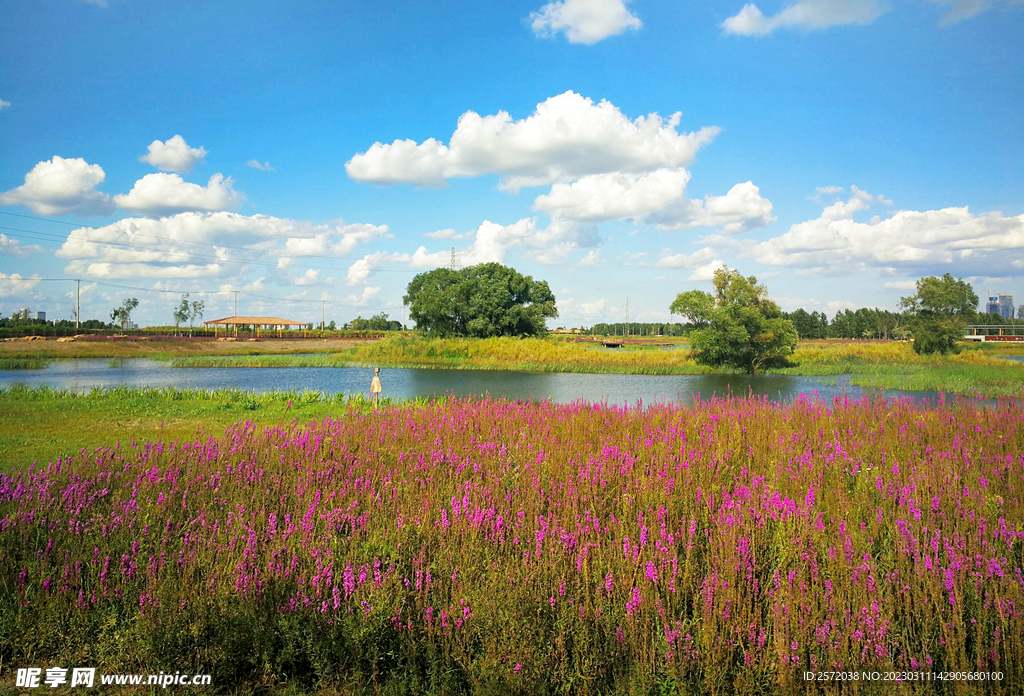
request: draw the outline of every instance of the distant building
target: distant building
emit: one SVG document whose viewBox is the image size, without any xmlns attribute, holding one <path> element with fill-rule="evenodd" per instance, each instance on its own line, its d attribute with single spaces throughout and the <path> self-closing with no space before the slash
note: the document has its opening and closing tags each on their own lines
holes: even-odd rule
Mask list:
<svg viewBox="0 0 1024 696">
<path fill-rule="evenodd" d="M 986 313 L 991 314 L 998 314 L 1004 319 L 1012 319 L 1014 314 L 1013 295 L 999 294 L 997 295 L 990 295 L 986 304 Z"/>
<path fill-rule="evenodd" d="M 1018 308 L 1017 318 L 1021 320 L 1024 320 L 1024 304 L 1021 304 Z"/>
<path fill-rule="evenodd" d="M 46 312 L 44 311 L 37 311 L 36 314 L 36 319 L 45 321 L 46 319 Z"/>
<path fill-rule="evenodd" d="M 20 313 L 20 317 L 25 319 L 29 319 L 31 315 L 30 308 L 25 308 L 21 309 Z"/>
</svg>

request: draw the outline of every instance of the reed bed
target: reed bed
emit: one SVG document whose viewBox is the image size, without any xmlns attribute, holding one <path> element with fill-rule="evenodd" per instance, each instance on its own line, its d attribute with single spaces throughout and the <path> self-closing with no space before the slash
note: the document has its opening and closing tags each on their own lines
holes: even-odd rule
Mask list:
<svg viewBox="0 0 1024 696">
<path fill-rule="evenodd" d="M 1002 675 L 1001 681 L 903 681 L 901 694 L 1017 694 L 1024 677 L 1024 490 L 1024 403 L 1008 399 L 983 405 L 964 400 L 929 407 L 906 400 L 801 400 L 785 406 L 758 399 L 712 400 L 690 408 L 445 400 L 262 427 L 241 421 L 219 436 L 109 448 L 0 476 L 0 658 L 6 664 L 87 664 L 118 672 L 192 671 L 211 674 L 220 690 L 256 688 L 335 689 L 344 693 L 644 693 L 741 694 L 818 692 L 803 671 L 966 672 Z M 833 693 L 891 694 L 892 681 L 830 684 Z"/>
<path fill-rule="evenodd" d="M 49 363 L 47 359 L 39 357 L 23 358 L 14 358 L 0 357 L 0 370 L 45 369 Z"/>
<path fill-rule="evenodd" d="M 343 353 L 308 355 L 229 357 L 195 356 L 172 360 L 173 367 L 321 367 L 376 366 L 395 368 L 416 367 L 455 369 L 510 370 L 533 372 L 596 372 L 642 374 L 706 374 L 715 370 L 695 363 L 687 350 L 665 350 L 660 347 L 637 345 L 615 349 L 606 349 L 598 345 L 540 338 L 432 339 L 417 337 L 394 336 Z"/>
</svg>

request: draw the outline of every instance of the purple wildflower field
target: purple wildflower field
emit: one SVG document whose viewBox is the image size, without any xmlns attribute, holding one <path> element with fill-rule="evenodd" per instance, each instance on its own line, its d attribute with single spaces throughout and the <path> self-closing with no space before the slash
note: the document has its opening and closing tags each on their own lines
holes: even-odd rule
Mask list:
<svg viewBox="0 0 1024 696">
<path fill-rule="evenodd" d="M 263 429 L 242 421 L 218 437 L 106 449 L 0 476 L 0 642 L 5 664 L 88 664 L 123 672 L 186 669 L 213 674 L 214 686 L 287 685 L 378 693 L 821 693 L 894 693 L 896 684 L 875 682 L 821 684 L 803 681 L 804 671 L 836 670 L 1002 672 L 1002 681 L 904 681 L 898 693 L 1018 693 L 1024 683 L 1024 410 L 1019 402 L 918 404 L 910 400 L 800 400 L 787 406 L 753 398 L 635 407 L 451 399 Z"/>
</svg>

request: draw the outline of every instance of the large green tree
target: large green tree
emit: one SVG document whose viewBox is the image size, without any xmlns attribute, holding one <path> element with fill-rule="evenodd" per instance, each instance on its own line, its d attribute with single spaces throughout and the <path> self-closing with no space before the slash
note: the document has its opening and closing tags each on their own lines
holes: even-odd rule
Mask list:
<svg viewBox="0 0 1024 696">
<path fill-rule="evenodd" d="M 752 374 L 772 365 L 783 364 L 796 347 L 797 333 L 792 321 L 784 318 L 778 306 L 768 298 L 767 291 L 753 276 L 745 277 L 735 270 L 719 268 L 714 275 L 715 294 L 693 291 L 680 294 L 670 308 L 672 312 L 685 315 L 692 324 L 702 327 L 690 333 L 690 342 L 696 361 L 705 365 L 738 367 Z"/>
<path fill-rule="evenodd" d="M 410 307 L 410 316 L 420 330 L 439 336 L 468 336 L 477 337 L 538 335 L 546 330 L 545 319 L 557 317 L 555 298 L 546 282 L 522 275 L 513 269 L 497 263 L 486 263 L 457 270 L 443 268 L 419 274 L 409 283 L 403 302 Z"/>
<path fill-rule="evenodd" d="M 914 337 L 913 348 L 918 354 L 943 353 L 959 353 L 958 341 L 963 338 L 966 324 L 976 316 L 979 299 L 970 284 L 947 273 L 941 277 L 934 276 L 923 278 L 917 281 L 915 294 L 901 299 L 901 305 L 912 317 L 911 325 Z"/>
</svg>

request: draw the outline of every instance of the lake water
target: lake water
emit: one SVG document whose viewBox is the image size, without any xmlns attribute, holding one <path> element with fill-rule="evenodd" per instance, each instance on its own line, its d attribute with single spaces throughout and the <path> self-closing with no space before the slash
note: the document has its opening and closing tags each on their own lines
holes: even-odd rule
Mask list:
<svg viewBox="0 0 1024 696">
<path fill-rule="evenodd" d="M 479 370 L 396 369 L 381 369 L 384 396 L 403 399 L 451 394 L 462 397 L 487 395 L 518 400 L 547 399 L 560 404 L 581 400 L 622 405 L 657 402 L 690 403 L 698 393 L 702 399 L 731 394 L 746 396 L 749 392 L 778 401 L 790 401 L 800 394 L 816 395 L 827 400 L 845 394 L 859 398 L 864 390 L 850 384 L 848 379 L 773 375 L 640 375 L 549 373 Z M 113 367 L 108 360 L 56 360 L 43 370 L 0 370 L 0 386 L 19 384 L 79 390 L 124 385 L 135 387 L 167 387 L 209 389 L 230 388 L 259 391 L 286 390 L 314 390 L 329 393 L 368 394 L 373 372 L 371 368 L 335 368 L 323 367 L 281 368 L 175 368 L 164 362 L 141 359 L 125 359 Z M 935 400 L 935 392 L 908 392 L 907 396 Z M 904 392 L 888 391 L 885 396 L 898 396 Z"/>
</svg>

